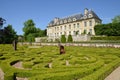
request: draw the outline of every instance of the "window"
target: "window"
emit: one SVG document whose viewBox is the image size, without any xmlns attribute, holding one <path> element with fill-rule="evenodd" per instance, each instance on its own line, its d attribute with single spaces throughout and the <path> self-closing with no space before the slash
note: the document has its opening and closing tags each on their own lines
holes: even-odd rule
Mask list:
<svg viewBox="0 0 120 80">
<path fill-rule="evenodd" d="M 84 19 L 88 18 L 86 17 L 88 16 L 84 15 Z"/>
<path fill-rule="evenodd" d="M 57 27 L 57 30 L 59 30 L 59 27 Z"/>
<path fill-rule="evenodd" d="M 69 22 L 73 21 L 69 18 L 68 21 Z"/>
<path fill-rule="evenodd" d="M 65 18 L 64 23 L 67 23 L 67 20 Z"/>
<path fill-rule="evenodd" d="M 77 28 L 81 27 L 80 26 L 78 22 L 77 24 Z"/>
<path fill-rule="evenodd" d="M 73 35 L 76 35 L 76 31 L 73 31 Z"/>
<path fill-rule="evenodd" d="M 92 21 L 89 21 L 89 26 L 92 26 Z"/>
<path fill-rule="evenodd" d="M 61 19 L 60 24 L 63 24 L 63 21 Z"/>
<path fill-rule="evenodd" d="M 76 18 L 73 18 L 73 21 L 76 21 Z"/>
<path fill-rule="evenodd" d="M 64 27 L 66 31 L 66 24 Z"/>
<path fill-rule="evenodd" d="M 84 25 L 86 28 L 87 26 L 87 22 L 85 20 Z"/>
<path fill-rule="evenodd" d="M 76 28 L 76 24 L 73 24 L 74 28 Z"/>
<path fill-rule="evenodd" d="M 60 34 L 62 35 L 62 31 Z"/>
<path fill-rule="evenodd" d="M 66 35 L 66 32 L 64 32 L 64 35 Z"/>
<path fill-rule="evenodd" d="M 56 28 L 55 26 L 55 30 L 56 32 Z"/>
<path fill-rule="evenodd" d="M 93 17 L 92 16 L 92 14 L 89 14 L 89 18 Z"/>
<path fill-rule="evenodd" d="M 59 25 L 59 22 L 57 22 L 57 25 Z"/>
<path fill-rule="evenodd" d="M 69 25 L 69 29 L 71 29 L 71 25 Z"/>
<path fill-rule="evenodd" d="M 61 31 L 62 30 L 62 26 L 60 26 Z"/>
<path fill-rule="evenodd" d="M 71 35 L 71 31 L 69 31 L 69 35 Z"/>
<path fill-rule="evenodd" d="M 56 37 L 56 32 L 55 35 Z"/>
<path fill-rule="evenodd" d="M 90 28 L 89 33 L 92 34 L 92 29 L 91 30 Z"/>
</svg>

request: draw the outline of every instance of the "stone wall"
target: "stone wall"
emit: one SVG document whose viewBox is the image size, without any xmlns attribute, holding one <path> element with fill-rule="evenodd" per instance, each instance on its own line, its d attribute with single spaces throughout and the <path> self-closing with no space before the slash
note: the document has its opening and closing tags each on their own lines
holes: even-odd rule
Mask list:
<svg viewBox="0 0 120 80">
<path fill-rule="evenodd" d="M 56 42 L 54 41 L 59 40 L 60 42 L 61 36 L 58 36 L 54 37 L 56 36 L 52 36 L 50 37 L 39 37 L 35 38 L 35 42 Z M 90 41 L 91 39 L 89 35 L 72 35 L 73 40 L 74 42 L 85 41 Z M 66 40 L 68 37 L 69 36 L 66 36 Z"/>
<path fill-rule="evenodd" d="M 61 43 L 61 45 L 66 46 L 78 46 L 91 47 L 107 47 L 120 48 L 120 44 L 110 43 Z M 33 42 L 35 43 L 29 43 L 27 42 L 21 43 L 20 42 L 17 44 L 22 45 L 26 45 L 39 46 L 58 46 L 58 43 L 37 43 Z"/>
<path fill-rule="evenodd" d="M 75 35 L 77 36 L 72 36 L 74 42 L 85 41 L 90 41 L 91 39 L 89 35 Z"/>
</svg>

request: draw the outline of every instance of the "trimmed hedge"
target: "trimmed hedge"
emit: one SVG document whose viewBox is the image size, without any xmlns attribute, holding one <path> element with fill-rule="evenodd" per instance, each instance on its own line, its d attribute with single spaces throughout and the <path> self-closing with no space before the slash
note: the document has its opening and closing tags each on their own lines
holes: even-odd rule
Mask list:
<svg viewBox="0 0 120 80">
<path fill-rule="evenodd" d="M 66 52 L 67 53 L 63 55 L 59 55 L 59 48 L 55 46 L 45 46 L 40 48 L 34 49 L 30 49 L 26 47 L 23 48 L 19 47 L 18 51 L 15 51 L 11 49 L 9 51 L 3 50 L 5 51 L 2 51 L 4 47 L 5 47 L 10 48 L 6 46 L 3 47 L 3 46 L 0 45 L 0 50 L 3 54 L 0 58 L 6 58 L 2 60 L 0 60 L 0 67 L 5 73 L 5 80 L 14 80 L 16 76 L 18 77 L 22 77 L 22 78 L 26 77 L 30 80 L 73 80 L 85 78 L 86 80 L 92 80 L 91 76 L 94 80 L 100 80 L 97 78 L 101 78 L 101 80 L 103 79 L 103 77 L 107 75 L 117 67 L 120 63 L 119 56 L 120 58 L 120 49 L 108 48 L 101 48 L 83 47 L 72 47 L 74 46 L 65 47 Z M 22 62 L 24 67 L 27 67 L 23 69 L 19 69 L 12 66 L 10 66 L 14 64 L 19 61 L 21 61 Z M 52 68 L 46 68 L 45 65 L 49 63 L 50 61 L 52 64 Z M 66 65 L 66 60 L 69 61 L 69 65 Z M 92 75 L 89 77 L 86 79 L 86 77 L 90 75 Z M 106 70 L 108 66 L 109 70 L 106 71 Z M 94 75 L 95 76 L 97 77 L 94 78 Z M 106 66 L 103 65 L 105 64 Z M 41 54 L 38 54 L 39 53 Z M 31 69 L 28 69 L 29 68 Z"/>
<path fill-rule="evenodd" d="M 103 67 L 97 71 L 96 71 L 90 75 L 87 76 L 79 80 L 90 80 L 88 79 L 93 80 L 103 80 L 115 69 L 119 66 L 120 66 L 120 59 L 116 59 L 118 60 L 115 60 L 111 63 L 106 66 Z"/>
<path fill-rule="evenodd" d="M 91 37 L 91 40 L 120 40 L 120 36 L 100 36 L 98 37 Z"/>
</svg>

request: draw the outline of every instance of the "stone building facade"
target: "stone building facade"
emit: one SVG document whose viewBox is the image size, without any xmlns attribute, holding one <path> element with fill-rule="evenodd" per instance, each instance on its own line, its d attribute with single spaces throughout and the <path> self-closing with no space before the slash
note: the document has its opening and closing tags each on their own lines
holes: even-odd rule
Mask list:
<svg viewBox="0 0 120 80">
<path fill-rule="evenodd" d="M 95 35 L 94 26 L 98 24 L 101 24 L 102 21 L 96 14 L 93 10 L 88 10 L 87 8 L 85 9 L 84 10 L 84 14 L 78 14 L 70 16 L 63 18 L 57 18 L 57 17 L 55 18 L 48 24 L 47 29 L 47 33 L 48 39 L 52 39 L 54 41 L 56 39 L 60 39 L 61 35 L 65 35 L 67 37 L 69 35 L 71 35 L 75 37 L 75 36 L 78 37 L 78 39 L 77 37 L 78 40 L 80 35 L 84 34 L 88 34 Z"/>
</svg>

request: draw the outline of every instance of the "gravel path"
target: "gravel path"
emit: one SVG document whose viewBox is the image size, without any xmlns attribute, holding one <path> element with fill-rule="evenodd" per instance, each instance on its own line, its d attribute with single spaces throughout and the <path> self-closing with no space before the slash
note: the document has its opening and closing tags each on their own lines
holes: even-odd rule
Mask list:
<svg viewBox="0 0 120 80">
<path fill-rule="evenodd" d="M 0 69 L 0 80 L 4 80 L 4 71 L 3 73 L 2 69 Z"/>
<path fill-rule="evenodd" d="M 16 80 L 27 80 L 29 79 L 25 78 L 16 77 Z"/>
<path fill-rule="evenodd" d="M 113 71 L 109 76 L 104 79 L 106 80 L 120 80 L 120 67 L 119 67 Z"/>
<path fill-rule="evenodd" d="M 16 68 L 23 69 L 24 69 L 22 65 L 22 62 L 18 62 L 13 65 L 12 66 Z M 16 80 L 28 80 L 28 78 L 26 78 L 16 77 Z"/>
<path fill-rule="evenodd" d="M 23 69 L 22 62 L 18 62 L 13 65 L 12 66 L 16 68 Z"/>
</svg>

